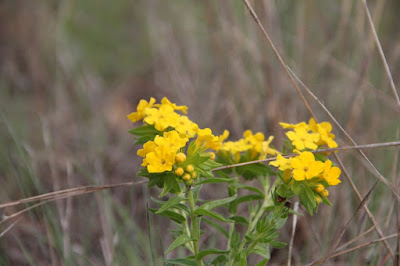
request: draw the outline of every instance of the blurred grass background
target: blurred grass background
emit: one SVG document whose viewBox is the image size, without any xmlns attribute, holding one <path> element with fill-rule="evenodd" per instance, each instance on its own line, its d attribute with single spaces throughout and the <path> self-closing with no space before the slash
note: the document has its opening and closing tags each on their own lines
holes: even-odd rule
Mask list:
<svg viewBox="0 0 400 266">
<path fill-rule="evenodd" d="M 44 1 L 2 0 L 0 7 L 0 203 L 6 202 L 57 190 L 86 185 L 98 185 L 141 180 L 136 176 L 140 163 L 132 138 L 127 132 L 133 126 L 125 117 L 134 110 L 140 99 L 168 97 L 172 102 L 189 107 L 189 117 L 203 127 L 209 127 L 218 135 L 228 128 L 232 139 L 239 138 L 246 128 L 275 136 L 274 145 L 279 148 L 282 144 L 283 132 L 278 123 L 308 121 L 309 114 L 242 1 L 206 0 L 202 1 L 122 0 L 86 0 Z M 263 0 L 251 2 L 285 61 L 326 106 L 358 144 L 399 140 L 400 115 L 369 27 L 361 1 L 314 1 Z M 159 195 L 157 190 L 148 191 L 145 184 L 61 200 L 44 205 L 19 218 L 15 226 L 0 237 L 0 265 L 147 265 L 153 263 L 159 265 L 163 251 L 172 240 L 166 230 L 173 230 L 173 225 L 166 226 L 166 219 L 150 215 L 147 222 L 146 205 L 152 195 Z M 330 190 L 331 207 L 322 206 L 314 217 L 299 217 L 293 250 L 294 265 L 308 263 L 323 256 L 341 229 L 356 211 L 359 201 L 342 175 L 343 184 Z M 396 85 L 400 82 L 400 2 L 396 0 L 367 1 Z M 380 183 L 373 193 L 368 205 L 385 235 L 397 233 L 398 204 L 386 186 Z M 376 179 L 356 152 L 339 152 L 351 177 L 364 197 Z M 398 149 L 386 148 L 365 151 L 380 172 L 398 188 L 399 170 Z M 377 264 L 385 261 L 386 251 L 380 242 L 330 260 L 328 264 Z M 372 226 L 363 209 L 349 227 L 341 243 L 350 240 Z M 272 250 L 272 265 L 286 264 L 288 250 Z M 217 246 L 222 244 L 216 232 L 206 230 L 202 241 Z M 215 186 L 203 191 L 203 199 L 217 193 L 226 193 L 222 187 Z M 315 102 L 310 102 L 321 121 L 329 119 Z M 280 235 L 280 240 L 287 242 L 290 237 L 290 222 Z M 356 243 L 365 243 L 378 238 L 374 230 Z M 333 130 L 342 146 L 349 143 L 338 129 Z M 19 208 L 8 208 L 0 213 L 7 216 Z M 389 239 L 392 249 L 396 249 L 396 239 Z M 1 233 L 11 224 L 1 224 Z M 170 253 L 167 257 L 177 257 L 178 253 Z M 149 222 L 151 227 L 150 239 L 148 235 Z"/>
</svg>

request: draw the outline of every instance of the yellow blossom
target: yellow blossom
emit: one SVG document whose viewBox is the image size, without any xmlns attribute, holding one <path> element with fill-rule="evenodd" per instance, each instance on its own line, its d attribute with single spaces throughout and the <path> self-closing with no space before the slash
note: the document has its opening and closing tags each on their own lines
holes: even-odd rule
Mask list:
<svg viewBox="0 0 400 266">
<path fill-rule="evenodd" d="M 173 124 L 172 122 L 170 126 L 174 127 L 175 130 L 182 136 L 191 138 L 192 137 L 195 135 L 198 128 L 198 125 L 190 120 L 187 116 L 183 116 L 182 114 L 175 122 L 177 123 Z"/>
<path fill-rule="evenodd" d="M 173 166 L 175 162 L 175 155 L 176 153 L 171 151 L 168 147 L 164 146 L 158 146 L 154 152 L 151 152 L 146 155 L 147 168 L 149 173 L 160 173 L 166 171 L 171 171 Z"/>
<path fill-rule="evenodd" d="M 319 161 L 315 161 L 315 159 L 314 155 L 310 152 L 305 151 L 307 152 L 303 152 L 299 155 L 291 159 L 291 165 L 293 168 L 293 178 L 298 181 L 301 181 L 307 179 L 307 180 L 316 177 L 323 172 L 324 168 L 324 164 L 323 163 Z"/>
<path fill-rule="evenodd" d="M 307 132 L 309 129 L 310 131 L 309 126 L 307 123 L 303 122 L 296 124 L 291 124 L 282 122 L 278 123 L 285 129 L 291 129 L 300 128 L 304 128 Z"/>
<path fill-rule="evenodd" d="M 277 167 L 282 171 L 289 170 L 293 169 L 291 162 L 292 158 L 287 159 L 282 156 L 283 155 L 278 154 L 276 159 L 275 161 L 271 161 L 269 164 L 273 166 Z"/>
<path fill-rule="evenodd" d="M 142 157 L 146 157 L 146 155 L 150 152 L 154 151 L 157 146 L 157 144 L 153 141 L 149 141 L 145 143 L 144 142 L 143 149 L 139 149 L 137 152 L 137 156 L 138 155 Z"/>
<path fill-rule="evenodd" d="M 197 173 L 196 172 L 192 172 L 191 175 L 192 179 L 198 178 L 197 177 Z"/>
<path fill-rule="evenodd" d="M 169 127 L 174 124 L 177 124 L 177 122 L 180 116 L 179 114 L 175 113 L 173 108 L 169 105 L 161 105 L 159 109 L 155 108 L 149 108 L 145 109 L 145 112 L 146 116 L 143 121 L 147 123 L 147 124 L 154 125 L 155 128 L 159 131 L 163 131 Z"/>
<path fill-rule="evenodd" d="M 327 160 L 324 164 L 324 171 L 322 174 L 322 176 L 329 186 L 333 186 L 338 184 L 342 182 L 339 179 L 341 172 L 340 168 L 336 167 L 330 167 L 332 166 L 332 162 L 329 160 Z"/>
<path fill-rule="evenodd" d="M 145 117 L 145 113 L 146 109 L 151 108 L 153 108 L 152 107 L 156 101 L 152 96 L 149 101 L 148 103 L 147 101 L 142 99 L 137 106 L 137 111 L 127 115 L 128 119 L 129 119 L 133 122 L 139 121 Z"/>
<path fill-rule="evenodd" d="M 274 156 L 280 154 L 278 151 L 270 147 L 270 144 L 274 138 L 273 136 L 270 136 L 267 141 L 263 141 L 262 143 L 262 147 L 260 157 L 259 159 L 265 159 L 267 155 L 271 155 Z"/>
<path fill-rule="evenodd" d="M 218 137 L 213 135 L 211 129 L 207 128 L 203 129 L 197 129 L 197 136 L 196 143 L 197 147 L 203 146 L 206 149 L 211 148 L 209 149 L 217 150 L 221 147 L 221 143 L 218 141 Z"/>
<path fill-rule="evenodd" d="M 309 133 L 304 127 L 300 127 L 298 128 L 294 128 L 294 131 L 290 131 L 286 133 L 287 136 L 292 143 L 295 147 L 296 149 L 300 150 L 309 149 L 313 150 L 318 148 L 318 145 L 316 144 L 320 139 L 320 135 L 316 133 Z"/>
<path fill-rule="evenodd" d="M 320 139 L 317 144 L 321 146 L 326 144 L 330 148 L 334 148 L 338 147 L 338 144 L 334 141 L 335 135 L 331 133 L 332 129 L 332 125 L 328 122 L 323 122 L 319 124 L 318 125 L 313 117 L 309 121 L 309 125 L 312 131 L 320 134 Z"/>
<path fill-rule="evenodd" d="M 181 111 L 186 114 L 188 109 L 188 107 L 186 106 L 178 106 L 174 103 L 171 103 L 165 96 L 161 101 L 161 105 L 155 105 L 158 106 L 164 106 L 162 105 L 166 106 L 166 105 L 170 106 L 175 110 Z"/>
<path fill-rule="evenodd" d="M 177 131 L 173 130 L 168 132 L 164 132 L 162 137 L 160 136 L 156 136 L 154 140 L 154 142 L 158 145 L 165 145 L 175 152 L 179 149 L 185 146 L 188 141 L 188 138 L 182 138 Z"/>
</svg>

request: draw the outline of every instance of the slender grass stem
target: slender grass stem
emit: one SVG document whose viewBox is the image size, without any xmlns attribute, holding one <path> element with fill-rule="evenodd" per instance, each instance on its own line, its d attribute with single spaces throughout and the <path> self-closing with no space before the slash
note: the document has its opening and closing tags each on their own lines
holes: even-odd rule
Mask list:
<svg viewBox="0 0 400 266">
<path fill-rule="evenodd" d="M 188 195 L 189 204 L 191 216 L 191 236 L 194 240 L 192 241 L 194 249 L 194 253 L 196 260 L 196 262 L 198 266 L 202 266 L 203 264 L 201 259 L 198 259 L 199 248 L 198 244 L 199 236 L 199 232 L 198 221 L 196 215 L 194 214 L 195 208 L 195 204 L 193 192 L 192 190 L 189 190 Z"/>
</svg>

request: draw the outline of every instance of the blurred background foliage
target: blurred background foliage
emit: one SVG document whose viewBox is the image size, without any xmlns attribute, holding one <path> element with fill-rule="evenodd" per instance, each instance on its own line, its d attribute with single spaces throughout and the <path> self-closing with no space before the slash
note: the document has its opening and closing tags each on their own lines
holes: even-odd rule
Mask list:
<svg viewBox="0 0 400 266">
<path fill-rule="evenodd" d="M 78 0 L 43 1 L 3 0 L 0 4 L 0 197 L 1 203 L 52 191 L 85 185 L 96 185 L 141 180 L 136 176 L 140 163 L 128 131 L 133 126 L 125 117 L 134 110 L 140 99 L 168 97 L 172 102 L 189 107 L 189 117 L 203 127 L 210 127 L 217 135 L 227 128 L 231 133 L 231 139 L 238 139 L 246 128 L 275 136 L 274 145 L 281 148 L 283 133 L 277 122 L 293 122 L 308 121 L 309 115 L 279 63 L 242 2 L 238 0 L 171 1 L 153 0 Z M 372 36 L 361 1 L 315 1 L 263 0 L 251 2 L 286 63 L 328 108 L 354 139 L 360 144 L 399 140 L 400 116 Z M 95 194 L 76 197 L 44 205 L 21 217 L 13 228 L 0 237 L 0 265 L 130 265 L 159 264 L 164 249 L 171 242 L 164 219 L 150 215 L 148 221 L 146 210 L 151 195 L 157 195 L 157 191 L 148 191 L 144 184 Z M 294 244 L 293 261 L 297 265 L 307 263 L 324 255 L 340 229 L 356 210 L 359 202 L 343 176 L 343 184 L 331 190 L 332 207 L 322 206 L 315 217 L 300 217 Z M 396 0 L 367 1 L 396 85 L 399 87 L 400 67 L 400 21 L 396 19 L 400 11 L 400 2 Z M 375 190 L 369 205 L 385 235 L 396 232 L 394 210 L 399 207 L 383 184 Z M 339 153 L 352 179 L 364 196 L 376 179 L 356 152 Z M 394 148 L 367 150 L 367 155 L 383 175 L 397 185 L 399 160 Z M 382 244 L 376 244 L 333 259 L 332 264 L 348 262 L 355 264 L 382 261 Z M 348 228 L 343 241 L 352 239 L 371 225 L 362 212 Z M 218 247 L 226 245 L 215 232 L 207 228 L 202 241 Z M 272 264 L 286 263 L 287 249 L 272 250 Z M 211 186 L 203 191 L 202 198 L 208 199 L 217 193 L 227 193 L 223 187 Z M 320 120 L 327 120 L 327 115 L 311 100 L 311 105 Z M 290 238 L 290 225 L 280 234 L 282 242 Z M 374 232 L 360 239 L 361 243 L 378 238 Z M 345 145 L 349 143 L 336 127 L 339 143 Z M 1 215 L 11 215 L 19 208 L 7 208 Z M 11 224 L 1 224 L 2 233 Z M 167 257 L 176 257 L 177 253 L 171 252 Z"/>
</svg>

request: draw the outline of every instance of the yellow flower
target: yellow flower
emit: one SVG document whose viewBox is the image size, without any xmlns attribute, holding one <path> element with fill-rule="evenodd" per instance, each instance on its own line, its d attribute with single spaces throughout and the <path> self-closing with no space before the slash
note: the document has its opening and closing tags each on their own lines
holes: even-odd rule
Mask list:
<svg viewBox="0 0 400 266">
<path fill-rule="evenodd" d="M 334 141 L 335 135 L 331 133 L 332 129 L 332 125 L 328 122 L 323 122 L 319 124 L 318 125 L 313 117 L 309 121 L 309 125 L 312 131 L 320 134 L 320 139 L 318 143 L 317 144 L 322 146 L 326 144 L 330 148 L 334 148 L 338 147 L 338 144 Z"/>
<path fill-rule="evenodd" d="M 144 142 L 143 149 L 139 149 L 137 152 L 137 156 L 138 155 L 142 157 L 146 157 L 146 155 L 150 152 L 154 151 L 157 146 L 157 144 L 153 141 L 149 141 L 145 143 Z"/>
<path fill-rule="evenodd" d="M 303 152 L 299 155 L 291 159 L 291 165 L 293 168 L 293 178 L 298 181 L 301 181 L 307 179 L 307 180 L 316 177 L 323 172 L 324 168 L 324 164 L 323 163 L 319 161 L 315 161 L 315 159 L 314 155 L 310 152 L 305 151 L 307 152 Z"/>
<path fill-rule="evenodd" d="M 310 130 L 308 124 L 304 122 L 303 122 L 296 124 L 291 124 L 282 122 L 278 123 L 285 129 L 290 129 L 303 128 L 307 131 Z"/>
<path fill-rule="evenodd" d="M 175 113 L 173 108 L 169 105 L 161 105 L 159 109 L 155 108 L 150 108 L 145 109 L 145 113 L 146 117 L 144 118 L 144 122 L 148 123 L 146 124 L 154 125 L 155 128 L 160 131 L 163 131 L 175 123 L 176 125 L 179 118 L 179 114 Z"/>
<path fill-rule="evenodd" d="M 341 172 L 340 168 L 336 167 L 330 167 L 332 166 L 332 162 L 329 160 L 327 160 L 324 164 L 324 171 L 322 174 L 322 176 L 329 185 L 330 186 L 338 185 L 338 184 L 342 182 L 339 179 Z"/>
<path fill-rule="evenodd" d="M 151 108 L 153 108 L 152 107 L 156 101 L 152 96 L 149 101 L 148 103 L 146 100 L 140 100 L 139 104 L 137 106 L 137 111 L 127 115 L 127 118 L 134 122 L 138 121 L 144 118 L 146 109 Z"/>
<path fill-rule="evenodd" d="M 171 171 L 173 166 L 175 162 L 175 155 L 176 153 L 171 151 L 168 147 L 164 146 L 158 146 L 154 152 L 151 152 L 146 155 L 147 168 L 149 173 L 161 173 L 165 171 Z"/>
<path fill-rule="evenodd" d="M 291 162 L 292 158 L 287 159 L 282 156 L 283 155 L 278 154 L 276 159 L 275 161 L 271 161 L 269 164 L 273 166 L 277 167 L 282 171 L 289 170 L 293 169 Z"/>
<path fill-rule="evenodd" d="M 203 129 L 197 129 L 197 136 L 196 143 L 197 147 L 203 146 L 206 149 L 211 148 L 209 149 L 218 150 L 221 146 L 221 144 L 218 137 L 213 135 L 211 129 L 207 128 Z"/>
<path fill-rule="evenodd" d="M 176 153 L 177 150 L 185 146 L 188 141 L 188 138 L 182 138 L 177 131 L 173 130 L 172 131 L 166 132 L 163 133 L 163 137 L 159 136 L 156 136 L 154 140 L 155 143 L 160 146 L 161 145 L 165 145 L 170 149 Z"/>
<path fill-rule="evenodd" d="M 183 116 L 182 114 L 175 122 L 177 123 L 171 125 L 176 131 L 180 133 L 180 135 L 191 138 L 192 137 L 196 134 L 196 130 L 198 129 L 198 125 L 190 120 L 187 116 Z"/>
<path fill-rule="evenodd" d="M 263 141 L 262 144 L 261 154 L 259 159 L 265 159 L 267 155 L 271 155 L 274 156 L 280 154 L 277 150 L 274 149 L 269 146 L 272 141 L 275 138 L 272 136 L 270 136 L 267 141 Z"/>
<path fill-rule="evenodd" d="M 178 106 L 174 103 L 171 103 L 165 96 L 161 101 L 161 106 L 166 105 L 170 106 L 175 110 L 181 111 L 186 114 L 188 109 L 188 107 L 186 106 Z"/>
<path fill-rule="evenodd" d="M 295 147 L 296 149 L 300 150 L 309 149 L 313 150 L 318 148 L 318 145 L 316 144 L 320 139 L 320 135 L 317 133 L 310 133 L 303 127 L 297 127 L 299 128 L 294 128 L 294 131 L 290 131 L 286 133 L 287 136 L 292 143 Z"/>
</svg>

